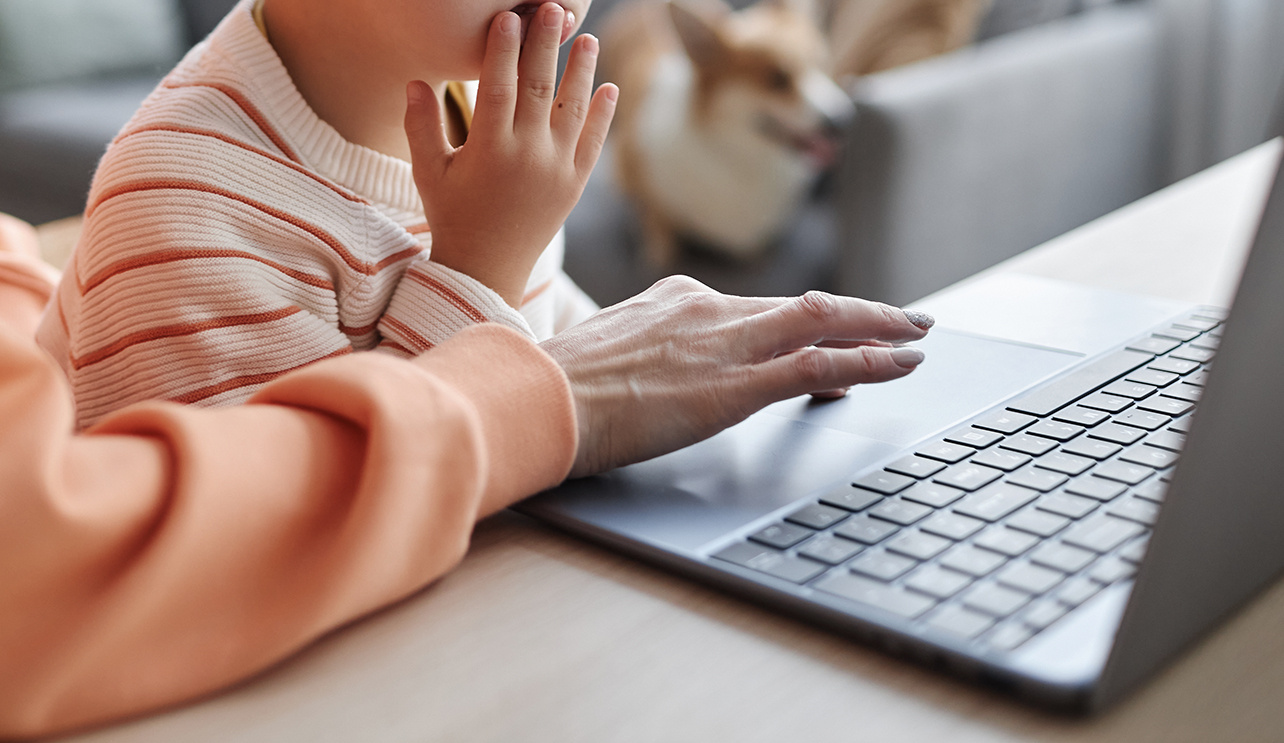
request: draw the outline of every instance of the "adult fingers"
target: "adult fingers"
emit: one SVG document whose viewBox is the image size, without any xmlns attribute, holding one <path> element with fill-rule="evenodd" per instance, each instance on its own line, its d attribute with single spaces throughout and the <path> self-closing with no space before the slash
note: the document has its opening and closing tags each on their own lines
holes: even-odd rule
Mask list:
<svg viewBox="0 0 1284 743">
<path fill-rule="evenodd" d="M 593 82 L 599 50 L 598 40 L 590 35 L 584 34 L 573 40 L 551 115 L 551 124 L 555 135 L 562 145 L 572 145 L 576 142 L 588 112 L 593 90 Z"/>
<path fill-rule="evenodd" d="M 436 96 L 430 86 L 423 82 L 415 80 L 407 84 L 407 105 L 404 121 L 404 126 L 411 152 L 412 162 L 417 172 L 435 162 L 439 162 L 454 151 L 448 140 Z"/>
<path fill-rule="evenodd" d="M 831 344 L 835 342 L 877 340 L 891 342 L 904 342 L 922 339 L 931 323 L 930 317 L 915 324 L 906 312 L 883 304 L 811 290 L 803 296 L 787 300 L 773 308 L 746 319 L 744 327 L 754 356 L 770 358 L 790 350 L 817 344 Z"/>
<path fill-rule="evenodd" d="M 904 347 L 863 346 L 853 349 L 805 348 L 796 353 L 783 355 L 756 365 L 747 377 L 748 397 L 756 400 L 762 405 L 803 394 L 817 392 L 825 393 L 859 384 L 877 383 L 900 378 L 912 372 L 924 359 L 923 353 L 917 349 Z"/>
<path fill-rule="evenodd" d="M 497 15 L 491 25 L 479 80 L 471 132 L 494 135 L 511 133 L 517 98 L 518 65 L 521 52 L 521 22 L 516 14 L 507 11 Z"/>
<path fill-rule="evenodd" d="M 604 146 L 615 111 L 618 98 L 618 89 L 613 83 L 606 83 L 601 86 L 591 101 L 586 120 L 580 134 L 575 155 L 575 168 L 582 178 L 586 179 L 596 163 Z"/>
<path fill-rule="evenodd" d="M 521 51 L 518 67 L 518 98 L 514 119 L 515 129 L 547 127 L 557 87 L 557 57 L 566 13 L 558 4 L 549 2 L 541 5 L 527 31 L 527 35 Z"/>
</svg>

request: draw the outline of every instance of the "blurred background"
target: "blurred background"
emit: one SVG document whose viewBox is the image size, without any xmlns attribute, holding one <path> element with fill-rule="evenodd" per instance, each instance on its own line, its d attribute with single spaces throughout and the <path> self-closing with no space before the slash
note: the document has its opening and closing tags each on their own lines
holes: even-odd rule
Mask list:
<svg viewBox="0 0 1284 743">
<path fill-rule="evenodd" d="M 567 225 L 567 271 L 601 304 L 613 303 L 646 287 L 663 273 L 686 272 L 725 292 L 778 295 L 819 288 L 904 304 L 1055 236 L 1265 140 L 1284 77 L 1284 0 L 990 0 L 957 48 L 924 59 L 838 80 L 855 104 L 858 115 L 843 134 L 843 152 L 836 165 L 822 177 L 779 239 L 755 261 L 738 261 L 701 251 L 684 251 L 669 268 L 651 266 L 640 253 L 636 211 L 615 185 L 609 148 Z M 163 74 L 233 6 L 236 0 L 0 0 L 0 210 L 41 225 L 80 214 L 95 164 L 108 143 Z M 621 0 L 595 0 L 583 30 L 597 33 Z"/>
</svg>

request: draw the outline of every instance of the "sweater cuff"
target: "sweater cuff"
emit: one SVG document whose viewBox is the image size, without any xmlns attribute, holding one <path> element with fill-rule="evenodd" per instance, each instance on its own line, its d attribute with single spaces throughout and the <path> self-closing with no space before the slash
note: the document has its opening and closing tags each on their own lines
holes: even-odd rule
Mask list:
<svg viewBox="0 0 1284 743">
<path fill-rule="evenodd" d="M 487 515 L 563 481 L 572 468 L 578 448 L 577 424 L 570 384 L 562 368 L 535 344 L 513 330 L 493 324 L 472 325 L 434 351 L 417 358 L 413 361 L 465 395 L 477 409 L 487 446 L 489 475 L 479 516 Z"/>
<path fill-rule="evenodd" d="M 382 338 L 417 354 L 437 346 L 467 327 L 488 322 L 504 325 L 534 340 L 535 336 L 526 319 L 495 292 L 470 276 L 430 261 L 420 261 L 411 266 L 403 276 L 379 325 Z"/>
</svg>

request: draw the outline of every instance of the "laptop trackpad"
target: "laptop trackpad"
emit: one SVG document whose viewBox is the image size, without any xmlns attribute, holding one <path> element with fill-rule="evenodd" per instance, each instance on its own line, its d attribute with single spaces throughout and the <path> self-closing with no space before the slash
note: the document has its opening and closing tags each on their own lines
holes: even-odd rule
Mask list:
<svg viewBox="0 0 1284 743">
<path fill-rule="evenodd" d="M 878 462 L 919 441 L 949 429 L 983 409 L 1011 396 L 1079 360 L 1079 355 L 976 337 L 938 328 L 919 344 L 928 360 L 910 376 L 894 382 L 854 388 L 847 398 L 820 403 L 805 396 L 781 402 L 712 438 L 681 451 L 592 478 L 571 482 L 527 502 L 523 509 L 582 532 L 613 539 L 620 536 L 678 552 L 697 552 L 704 544 L 795 501 L 842 483 L 858 470 Z"/>
</svg>

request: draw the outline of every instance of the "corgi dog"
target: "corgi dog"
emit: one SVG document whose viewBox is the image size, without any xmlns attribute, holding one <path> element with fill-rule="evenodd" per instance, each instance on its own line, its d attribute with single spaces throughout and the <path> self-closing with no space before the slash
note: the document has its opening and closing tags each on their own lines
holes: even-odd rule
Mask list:
<svg viewBox="0 0 1284 743">
<path fill-rule="evenodd" d="M 840 140 L 855 111 L 850 98 L 827 74 L 827 46 L 808 0 L 764 0 L 737 12 L 719 0 L 635 0 L 616 9 L 602 31 L 600 70 L 604 78 L 618 84 L 620 97 L 611 137 L 619 186 L 637 209 L 642 225 L 645 255 L 659 268 L 672 264 L 681 241 L 689 240 L 733 258 L 751 260 L 765 251 L 785 228 L 821 172 L 835 161 Z"/>
</svg>

